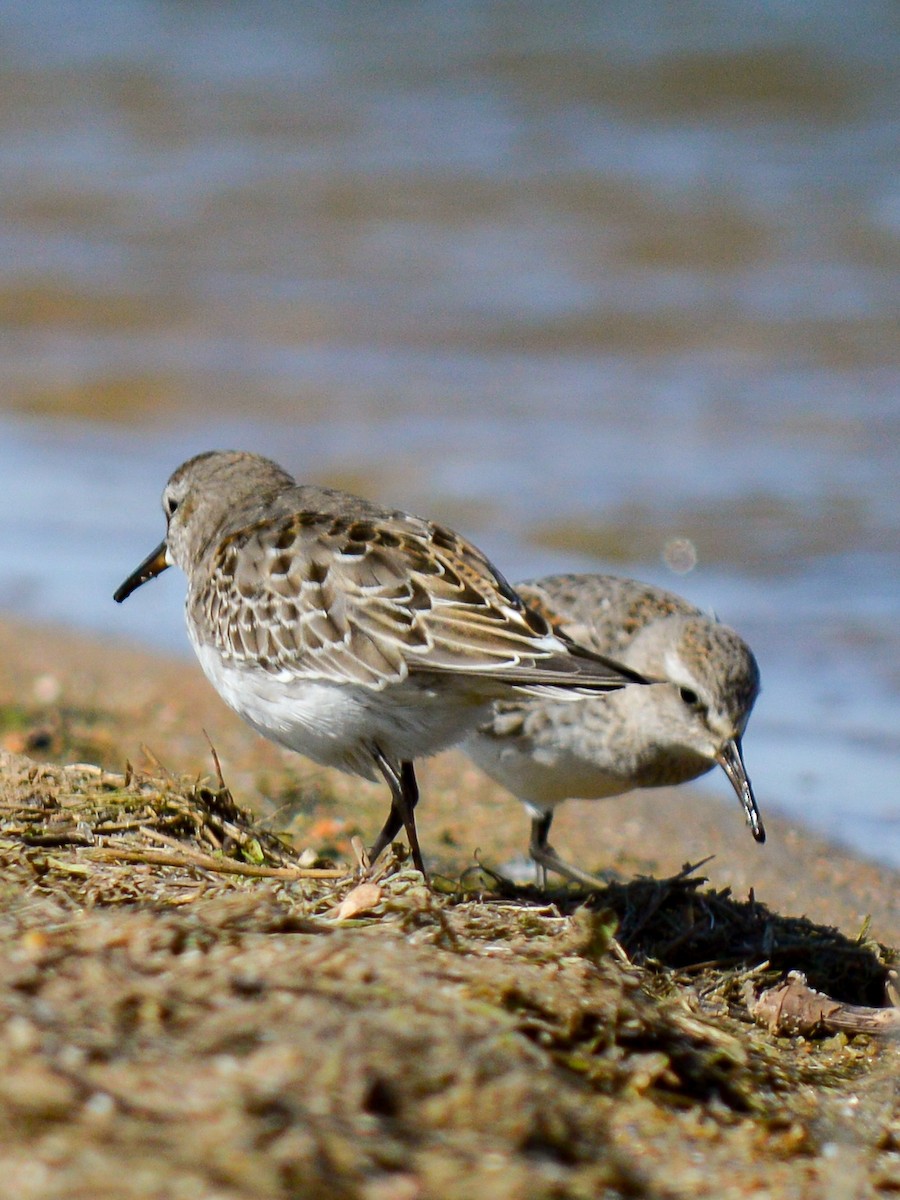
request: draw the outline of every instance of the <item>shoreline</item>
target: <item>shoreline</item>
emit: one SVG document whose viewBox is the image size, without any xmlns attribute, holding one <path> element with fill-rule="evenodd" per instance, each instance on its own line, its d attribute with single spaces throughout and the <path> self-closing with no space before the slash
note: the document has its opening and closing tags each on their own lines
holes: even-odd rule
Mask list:
<svg viewBox="0 0 900 1200">
<path fill-rule="evenodd" d="M 896 968 L 900 965 L 897 874 L 841 852 L 767 813 L 770 841 L 756 846 L 734 801 L 718 803 L 685 789 L 564 807 L 554 839 L 561 853 L 619 876 L 598 891 L 511 886 L 490 871 L 524 852 L 528 823 L 522 809 L 457 753 L 441 755 L 423 769 L 420 835 L 433 887 L 392 850 L 361 880 L 349 839 L 369 840 L 385 815 L 385 789 L 317 768 L 257 737 L 223 706 L 195 665 L 56 630 L 0 622 L 0 1127 L 0 1170 L 16 1200 L 154 1200 L 159 1196 L 262 1200 L 339 1196 L 348 1200 L 565 1200 L 597 1195 L 702 1200 L 829 1198 L 838 1195 L 890 1195 L 900 1189 L 900 1086 Z M 218 748 L 227 787 L 217 782 L 205 728 Z M 680 868 L 715 853 L 698 873 Z"/>
<path fill-rule="evenodd" d="M 278 823 L 301 842 L 320 833 L 346 845 L 352 833 L 370 839 L 384 815 L 385 789 L 315 765 L 264 740 L 225 707 L 192 659 L 170 658 L 126 643 L 0 617 L 0 744 L 5 749 L 62 762 L 66 758 L 50 752 L 70 741 L 77 762 L 87 756 L 110 770 L 122 770 L 126 761 L 139 762 L 145 746 L 168 768 L 196 775 L 214 773 L 207 732 L 217 749 L 229 785 L 241 804 Z M 900 872 L 827 841 L 808 828 L 765 809 L 765 782 L 754 778 L 769 836 L 764 846 L 755 845 L 726 781 L 717 797 L 685 787 L 644 791 L 600 802 L 570 801 L 560 807 L 553 829 L 558 852 L 590 869 L 612 870 L 626 877 L 643 874 L 665 877 L 713 855 L 702 871 L 716 887 L 729 887 L 737 898 L 752 894 L 777 910 L 799 916 L 810 913 L 852 936 L 870 916 L 873 936 L 900 946 Z M 523 807 L 456 751 L 418 763 L 423 800 L 419 812 L 423 852 L 444 868 L 462 870 L 479 859 L 497 868 L 526 854 L 528 823 Z M 28 722 L 37 733 L 36 745 L 28 746 Z"/>
</svg>

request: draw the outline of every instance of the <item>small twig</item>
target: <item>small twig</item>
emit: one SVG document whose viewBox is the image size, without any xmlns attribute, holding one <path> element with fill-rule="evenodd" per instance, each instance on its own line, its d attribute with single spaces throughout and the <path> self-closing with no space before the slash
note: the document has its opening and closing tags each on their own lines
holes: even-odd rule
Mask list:
<svg viewBox="0 0 900 1200">
<path fill-rule="evenodd" d="M 610 937 L 609 942 L 609 950 L 613 957 L 623 966 L 633 967 L 634 964 L 626 951 L 619 941 L 614 937 Z"/>
<path fill-rule="evenodd" d="M 94 833 L 103 836 L 113 835 L 137 829 L 143 829 L 147 828 L 145 820 L 136 819 L 134 820 L 115 822 L 106 822 L 94 826 Z"/>
<path fill-rule="evenodd" d="M 185 848 L 184 842 L 172 837 L 153 827 L 146 827 L 141 830 L 144 836 L 156 841 L 179 853 L 183 852 Z M 190 853 L 197 853 L 197 852 L 189 850 Z"/>
<path fill-rule="evenodd" d="M 361 838 L 355 835 L 350 840 L 351 849 L 356 860 L 357 869 L 360 873 L 364 873 L 370 870 L 372 864 L 370 863 L 368 852 Z"/>
<path fill-rule="evenodd" d="M 300 879 L 346 879 L 349 873 L 346 869 L 312 869 L 288 867 L 265 867 L 226 858 L 219 858 L 198 852 L 186 851 L 179 853 L 161 850 L 130 850 L 110 846 L 86 851 L 83 857 L 99 862 L 131 862 L 207 870 L 215 872 L 259 878 Z"/>
<path fill-rule="evenodd" d="M 37 847 L 58 847 L 71 846 L 86 847 L 95 845 L 92 837 L 86 834 L 75 831 L 62 831 L 57 833 L 44 833 L 36 834 L 24 833 L 20 835 L 22 842 L 27 845 Z"/>
<path fill-rule="evenodd" d="M 202 732 L 208 743 L 215 768 L 220 790 L 228 791 L 224 777 L 219 757 L 208 731 L 204 728 Z"/>
<path fill-rule="evenodd" d="M 900 1033 L 900 1011 L 896 1007 L 876 1008 L 841 1003 L 807 986 L 805 975 L 795 971 L 789 974 L 785 983 L 762 992 L 755 1002 L 750 1005 L 751 1014 L 757 1022 L 767 1026 L 772 1033 L 809 1035 L 823 1032 L 870 1033 Z"/>
<path fill-rule="evenodd" d="M 141 743 L 140 749 L 152 767 L 156 768 L 166 780 L 172 781 L 175 778 L 173 774 L 162 762 L 156 753 L 145 743 Z"/>
<path fill-rule="evenodd" d="M 693 864 L 689 863 L 684 864 L 681 871 L 664 882 L 677 882 L 685 880 L 715 858 L 715 854 L 711 854 Z M 697 880 L 698 883 L 703 881 Z"/>
</svg>

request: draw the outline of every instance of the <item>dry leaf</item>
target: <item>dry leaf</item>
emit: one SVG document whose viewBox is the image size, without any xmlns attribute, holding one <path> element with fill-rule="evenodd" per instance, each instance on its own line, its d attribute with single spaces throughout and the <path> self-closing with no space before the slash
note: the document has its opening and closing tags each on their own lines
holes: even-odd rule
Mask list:
<svg viewBox="0 0 900 1200">
<path fill-rule="evenodd" d="M 363 882 L 354 888 L 347 894 L 339 905 L 329 911 L 328 916 L 337 920 L 345 920 L 372 909 L 380 902 L 382 895 L 382 889 L 376 884 L 369 882 Z"/>
</svg>

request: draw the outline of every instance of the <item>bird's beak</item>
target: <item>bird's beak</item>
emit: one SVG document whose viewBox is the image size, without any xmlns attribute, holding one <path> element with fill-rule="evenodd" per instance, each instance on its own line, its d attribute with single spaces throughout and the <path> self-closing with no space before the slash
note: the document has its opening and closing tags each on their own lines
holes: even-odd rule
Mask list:
<svg viewBox="0 0 900 1200">
<path fill-rule="evenodd" d="M 753 836 L 757 842 L 762 843 L 766 840 L 765 831 L 748 776 L 743 763 L 740 739 L 736 737 L 724 743 L 717 757 L 717 761 L 725 772 L 740 800 Z"/>
<path fill-rule="evenodd" d="M 121 603 L 136 589 L 168 568 L 167 549 L 165 540 L 125 579 L 114 594 L 114 599 L 117 603 Z"/>
</svg>

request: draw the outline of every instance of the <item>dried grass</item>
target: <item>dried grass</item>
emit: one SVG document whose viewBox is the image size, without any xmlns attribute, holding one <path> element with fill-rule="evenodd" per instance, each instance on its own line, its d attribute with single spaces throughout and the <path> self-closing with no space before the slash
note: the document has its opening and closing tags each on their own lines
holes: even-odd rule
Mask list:
<svg viewBox="0 0 900 1200">
<path fill-rule="evenodd" d="M 117 775 L 89 765 L 61 768 L 5 754 L 0 757 L 0 1016 L 0 1193 L 23 1197 L 358 1197 L 373 1200 L 437 1197 L 738 1196 L 765 1185 L 767 1196 L 815 1195 L 837 1160 L 830 1146 L 853 1146 L 853 1169 L 873 1195 L 900 1180 L 900 1127 L 896 1045 L 868 1037 L 810 1040 L 775 1036 L 752 1022 L 747 1004 L 789 969 L 803 969 L 818 988 L 854 1004 L 880 1003 L 895 954 L 861 932 L 857 938 L 709 889 L 693 868 L 670 879 L 612 883 L 596 894 L 516 888 L 485 871 L 430 888 L 394 854 L 362 888 L 357 866 L 310 862 L 237 808 L 225 785 L 172 776 L 160 767 Z"/>
</svg>

